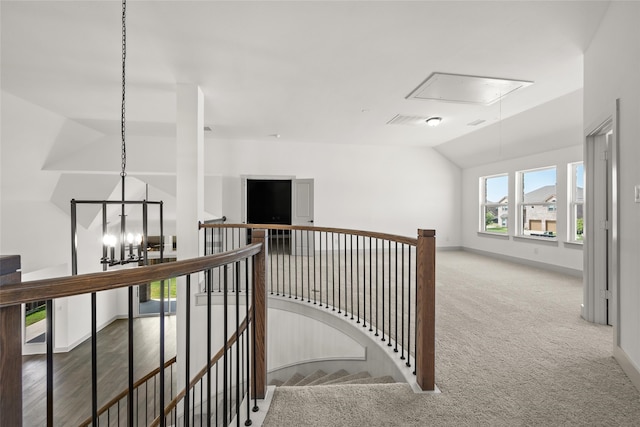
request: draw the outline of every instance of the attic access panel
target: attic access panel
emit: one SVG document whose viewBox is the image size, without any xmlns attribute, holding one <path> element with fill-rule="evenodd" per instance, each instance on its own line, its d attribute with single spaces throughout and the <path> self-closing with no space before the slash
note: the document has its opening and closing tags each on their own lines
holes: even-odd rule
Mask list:
<svg viewBox="0 0 640 427">
<path fill-rule="evenodd" d="M 433 100 L 482 105 L 491 105 L 503 97 L 517 90 L 533 84 L 533 82 L 529 81 L 487 77 L 452 74 L 436 72 L 432 74 L 421 84 L 408 95 L 405 99 Z"/>
</svg>

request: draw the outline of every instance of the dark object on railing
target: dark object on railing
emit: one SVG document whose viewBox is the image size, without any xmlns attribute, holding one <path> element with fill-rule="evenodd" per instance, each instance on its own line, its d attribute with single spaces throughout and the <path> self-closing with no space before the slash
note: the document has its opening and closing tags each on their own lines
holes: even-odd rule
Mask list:
<svg viewBox="0 0 640 427">
<path fill-rule="evenodd" d="M 22 427 L 22 347 L 20 330 L 21 326 L 21 308 L 18 304 L 14 306 L 0 308 L 0 403 L 1 425 Z M 0 287 L 6 285 L 20 282 L 21 278 L 20 270 L 21 266 L 20 255 L 0 256 Z"/>
</svg>

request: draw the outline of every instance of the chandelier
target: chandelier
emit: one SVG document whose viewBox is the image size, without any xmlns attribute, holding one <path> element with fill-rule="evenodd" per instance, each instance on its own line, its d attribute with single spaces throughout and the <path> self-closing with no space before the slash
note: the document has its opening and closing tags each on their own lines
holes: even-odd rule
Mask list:
<svg viewBox="0 0 640 427">
<path fill-rule="evenodd" d="M 71 200 L 72 263 L 72 274 L 77 274 L 78 249 L 77 230 L 77 205 L 99 205 L 102 213 L 102 256 L 99 261 L 105 271 L 108 267 L 119 266 L 132 263 L 139 265 L 144 265 L 148 264 L 149 241 L 148 237 L 149 217 L 149 207 L 158 207 L 159 235 L 159 259 L 162 263 L 164 247 L 163 206 L 163 201 L 135 200 L 126 200 L 125 189 L 127 159 L 126 152 L 126 12 L 126 0 L 122 1 L 122 74 L 120 128 L 121 140 L 121 169 L 120 173 L 121 191 L 121 200 Z M 142 207 L 137 229 L 127 222 L 128 210 L 136 206 Z M 108 212 L 112 213 L 115 207 L 119 213 L 119 220 L 109 221 Z"/>
</svg>

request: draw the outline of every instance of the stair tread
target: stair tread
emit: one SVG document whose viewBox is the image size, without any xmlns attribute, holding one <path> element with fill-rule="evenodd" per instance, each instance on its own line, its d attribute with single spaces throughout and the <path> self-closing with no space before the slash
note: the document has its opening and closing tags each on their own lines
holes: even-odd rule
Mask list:
<svg viewBox="0 0 640 427">
<path fill-rule="evenodd" d="M 296 373 L 295 374 L 282 384 L 281 386 L 292 386 L 296 384 L 305 378 L 303 374 Z"/>
<path fill-rule="evenodd" d="M 344 384 L 387 384 L 396 382 L 394 378 L 390 376 L 384 376 L 380 377 L 372 377 L 356 379 L 335 384 L 335 385 Z"/>
<path fill-rule="evenodd" d="M 327 375 L 327 373 L 321 370 L 318 370 L 313 373 L 307 376 L 303 379 L 302 380 L 295 384 L 295 386 L 302 386 L 307 385 L 312 382 Z"/>
<path fill-rule="evenodd" d="M 371 376 L 368 372 L 364 371 L 353 374 L 347 375 L 325 382 L 323 385 L 328 385 L 347 382 L 348 381 L 361 379 L 366 378 L 370 378 Z"/>
<path fill-rule="evenodd" d="M 272 379 L 274 380 L 270 381 L 269 385 L 276 386 L 282 386 L 284 383 L 285 382 L 277 379 Z"/>
<path fill-rule="evenodd" d="M 348 375 L 348 372 L 343 369 L 340 370 L 335 372 L 331 374 L 325 375 L 325 376 L 318 379 L 307 384 L 307 386 L 311 386 L 315 385 L 324 384 L 329 381 L 333 381 L 334 380 Z"/>
</svg>

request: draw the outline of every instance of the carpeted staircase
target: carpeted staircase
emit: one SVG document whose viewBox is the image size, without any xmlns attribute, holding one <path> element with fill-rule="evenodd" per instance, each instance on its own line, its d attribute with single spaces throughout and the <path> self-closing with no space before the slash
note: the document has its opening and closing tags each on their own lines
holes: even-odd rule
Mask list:
<svg viewBox="0 0 640 427">
<path fill-rule="evenodd" d="M 275 379 L 269 383 L 278 387 L 305 386 L 324 386 L 337 385 L 360 384 L 387 384 L 396 382 L 391 376 L 373 377 L 366 371 L 353 374 L 349 374 L 346 370 L 342 369 L 333 373 L 328 374 L 320 369 L 307 376 L 297 373 L 285 381 Z"/>
</svg>

